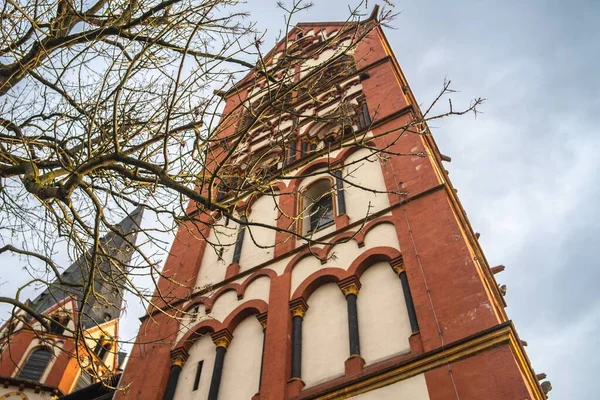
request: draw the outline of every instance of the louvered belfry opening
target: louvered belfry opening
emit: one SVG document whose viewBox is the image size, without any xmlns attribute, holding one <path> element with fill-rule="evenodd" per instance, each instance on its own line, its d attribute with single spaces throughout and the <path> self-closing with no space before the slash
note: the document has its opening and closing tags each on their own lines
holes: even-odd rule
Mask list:
<svg viewBox="0 0 600 400">
<path fill-rule="evenodd" d="M 50 349 L 46 348 L 38 348 L 32 352 L 26 362 L 21 369 L 18 378 L 39 382 L 50 360 L 52 353 Z"/>
</svg>

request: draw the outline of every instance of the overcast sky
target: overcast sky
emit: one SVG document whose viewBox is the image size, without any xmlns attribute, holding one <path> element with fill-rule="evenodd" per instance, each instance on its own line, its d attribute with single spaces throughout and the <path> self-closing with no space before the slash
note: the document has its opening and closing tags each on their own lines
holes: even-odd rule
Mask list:
<svg viewBox="0 0 600 400">
<path fill-rule="evenodd" d="M 441 120 L 431 127 L 442 152 L 453 158 L 447 168 L 475 230 L 481 233 L 481 242 L 490 265 L 504 264 L 508 268 L 496 278 L 508 287 L 507 301 L 509 317 L 514 320 L 521 337 L 529 343 L 528 354 L 537 372 L 546 372 L 553 385 L 552 399 L 588 400 L 598 397 L 594 385 L 600 362 L 596 356 L 600 343 L 596 330 L 600 325 L 600 268 L 597 248 L 600 231 L 598 213 L 600 180 L 598 173 L 600 138 L 598 134 L 600 99 L 600 77 L 598 65 L 600 53 L 600 3 L 589 1 L 452 1 L 404 0 L 394 2 L 400 14 L 386 34 L 413 91 L 422 105 L 427 105 L 435 98 L 446 76 L 460 92 L 453 96 L 454 104 L 467 104 L 471 98 L 483 97 L 487 99 L 477 120 L 471 116 Z M 274 0 L 251 0 L 252 17 L 267 34 L 264 51 L 272 46 L 283 21 Z M 298 16 L 297 21 L 326 21 L 346 19 L 348 0 L 317 0 L 314 7 Z M 124 339 L 134 338 L 143 309 L 133 299 L 120 328 Z M 11 290 L 18 279 L 3 277 L 2 293 Z M 144 225 L 152 224 L 151 218 L 146 218 Z M 368 13 L 375 2 L 370 1 Z"/>
</svg>

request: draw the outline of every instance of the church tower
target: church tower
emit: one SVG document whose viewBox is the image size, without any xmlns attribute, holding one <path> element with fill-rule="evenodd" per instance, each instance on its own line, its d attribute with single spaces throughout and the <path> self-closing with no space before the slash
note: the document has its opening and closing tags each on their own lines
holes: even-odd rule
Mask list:
<svg viewBox="0 0 600 400">
<path fill-rule="evenodd" d="M 299 23 L 264 59 L 263 65 L 222 95 L 226 105 L 217 138 L 206 152 L 205 180 L 215 179 L 211 189 L 200 192 L 215 199 L 212 210 L 191 202 L 187 213 L 198 221 L 182 222 L 163 270 L 155 305 L 147 311 L 121 382 L 119 399 L 278 400 L 284 399 L 539 400 L 546 398 L 513 324 L 507 316 L 502 292 L 493 275 L 502 268 L 489 266 L 442 162 L 447 158 L 440 153 L 377 19 L 377 8 L 368 19 L 360 22 Z M 274 100 L 273 80 L 288 82 L 275 87 L 281 94 Z M 221 205 L 230 207 L 231 215 L 219 211 Z M 276 71 L 270 79 L 259 71 Z"/>
<path fill-rule="evenodd" d="M 143 208 L 139 207 L 114 227 L 120 232 L 110 232 L 99 241 L 106 255 L 101 256 L 95 274 L 93 290 L 87 293 L 87 286 L 71 285 L 89 281 L 89 254 L 83 255 L 71 265 L 35 299 L 26 303 L 35 312 L 50 318 L 49 329 L 44 328 L 41 323 L 21 310 L 0 329 L 0 381 L 0 400 L 54 399 L 93 385 L 97 377 L 110 378 L 119 373 L 125 354 L 118 351 L 117 344 L 119 320 L 123 299 L 122 283 L 128 270 L 133 250 L 131 244 L 135 243 L 143 214 Z M 74 334 L 79 321 L 82 327 L 81 335 Z M 89 393 L 82 397 L 69 398 L 93 399 Z M 98 391 L 103 391 L 98 383 Z"/>
</svg>

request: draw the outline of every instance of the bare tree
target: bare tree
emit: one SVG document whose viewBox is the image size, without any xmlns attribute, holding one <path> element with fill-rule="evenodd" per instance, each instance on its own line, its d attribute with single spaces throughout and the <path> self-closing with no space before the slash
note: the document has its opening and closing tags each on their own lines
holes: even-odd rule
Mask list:
<svg viewBox="0 0 600 400">
<path fill-rule="evenodd" d="M 135 243 L 125 236 L 135 255 L 135 265 L 123 266 L 124 275 L 106 282 L 138 297 L 150 307 L 160 308 L 169 303 L 168 294 L 137 287 L 132 276 L 145 274 L 155 282 L 162 275 L 151 249 L 169 246 L 160 239 L 180 225 L 203 233 L 202 227 L 224 226 L 223 220 L 231 220 L 252 233 L 252 228 L 275 229 L 290 237 L 318 243 L 311 233 L 297 230 L 297 223 L 312 209 L 288 216 L 289 224 L 281 228 L 249 221 L 235 211 L 236 205 L 253 195 L 287 196 L 273 189 L 273 182 L 301 178 L 287 174 L 286 159 L 296 145 L 291 134 L 296 123 L 321 123 L 328 133 L 307 144 L 306 153 L 320 155 L 349 146 L 371 147 L 365 136 L 374 118 L 360 115 L 358 99 L 346 97 L 338 79 L 356 72 L 356 61 L 349 53 L 376 25 L 388 23 L 394 14 L 385 11 L 367 23 L 359 23 L 365 3 L 350 11 L 348 21 L 332 36 L 286 42 L 294 15 L 311 5 L 299 0 L 279 5 L 286 18 L 280 54 L 262 54 L 262 38 L 236 0 L 99 0 L 95 2 L 6 0 L 1 8 L 0 52 L 0 253 L 14 253 L 26 261 L 31 280 L 0 301 L 13 307 L 13 317 L 28 325 L 37 322 L 49 330 L 52 320 L 33 309 L 19 295 L 26 287 L 59 280 L 65 267 L 56 258 L 56 248 L 68 247 L 72 260 L 84 256 L 90 276 L 112 253 L 101 239 L 106 233 L 121 234 L 115 223 L 128 210 L 141 205 L 167 223 L 145 230 L 143 243 Z M 451 108 L 440 115 L 419 114 L 407 125 L 388 133 L 390 146 L 404 134 L 427 134 L 426 120 L 476 111 L 480 98 L 458 112 Z M 222 96 L 235 93 L 244 75 L 252 87 L 249 98 L 222 116 Z M 338 106 L 325 116 L 303 114 L 301 104 L 323 102 L 331 97 L 339 99 Z M 246 145 L 263 131 L 270 135 L 268 148 L 249 156 Z M 95 294 L 94 278 L 59 283 L 81 288 L 86 296 Z M 335 49 L 325 62 L 315 65 L 305 62 L 328 50 Z M 451 92 L 447 82 L 434 104 Z M 382 158 L 394 154 L 387 148 L 375 150 Z M 84 331 L 80 321 L 73 333 L 80 336 Z M 357 185 L 350 178 L 340 177 L 347 185 Z M 209 243 L 217 251 L 226 244 Z"/>
</svg>

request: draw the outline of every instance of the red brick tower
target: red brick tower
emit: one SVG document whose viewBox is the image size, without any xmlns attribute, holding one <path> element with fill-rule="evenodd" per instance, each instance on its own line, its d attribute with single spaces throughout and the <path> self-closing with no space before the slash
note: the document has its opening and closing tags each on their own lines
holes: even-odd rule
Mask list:
<svg viewBox="0 0 600 400">
<path fill-rule="evenodd" d="M 268 84 L 262 76 L 249 76 L 224 95 L 226 104 L 219 134 L 223 141 L 207 151 L 207 177 L 233 157 L 243 171 L 237 177 L 243 180 L 257 165 L 273 175 L 268 190 L 243 197 L 224 189 L 244 186 L 239 180 L 229 186 L 221 186 L 217 199 L 234 205 L 233 219 L 202 213 L 203 224 L 182 224 L 163 271 L 168 278 L 158 283 L 163 298 L 170 303 L 167 314 L 151 308 L 145 317 L 121 384 L 128 386 L 121 399 L 332 399 L 336 398 L 438 400 L 511 400 L 546 399 L 514 327 L 506 315 L 504 299 L 442 163 L 443 158 L 422 118 L 414 97 L 382 31 L 375 21 L 376 10 L 369 19 L 358 23 L 301 23 L 265 58 L 267 66 L 280 65 L 285 53 L 307 55 L 295 70 L 286 102 L 293 110 L 275 120 L 262 105 Z M 240 138 L 239 131 L 250 132 L 249 139 L 240 141 L 231 156 L 228 138 Z M 278 227 L 278 232 L 254 224 L 240 229 L 235 220 Z M 319 240 L 311 244 L 290 234 L 286 229 Z M 272 146 L 275 137 L 284 137 L 284 147 Z M 190 204 L 188 212 L 196 212 L 196 205 Z"/>
</svg>

